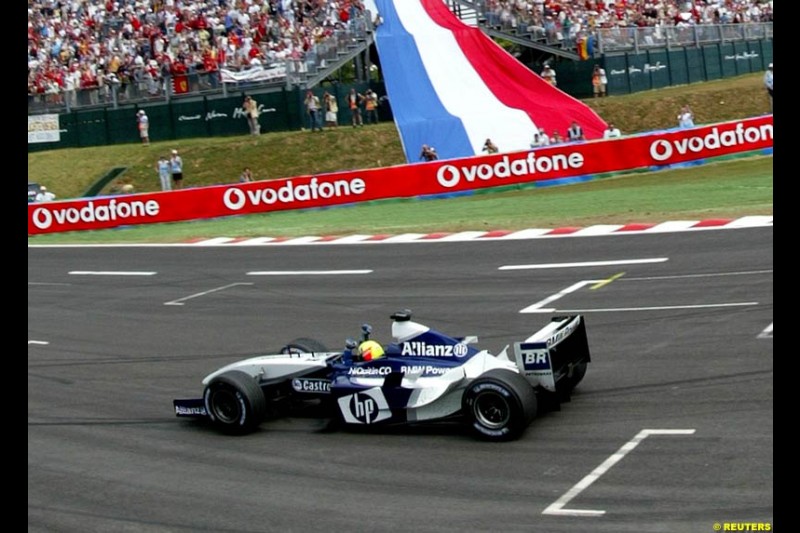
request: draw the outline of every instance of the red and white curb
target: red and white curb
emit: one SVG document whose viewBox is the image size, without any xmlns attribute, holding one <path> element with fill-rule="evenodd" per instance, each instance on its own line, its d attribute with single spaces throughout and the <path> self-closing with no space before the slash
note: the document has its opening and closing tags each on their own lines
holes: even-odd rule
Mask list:
<svg viewBox="0 0 800 533">
<path fill-rule="evenodd" d="M 336 244 L 368 244 L 393 243 L 490 241 L 501 240 L 518 240 L 544 238 L 592 236 L 622 234 L 642 234 L 705 230 L 746 228 L 772 226 L 773 216 L 747 216 L 736 219 L 710 219 L 698 221 L 672 221 L 655 224 L 595 225 L 584 227 L 565 227 L 549 229 L 527 229 L 515 231 L 496 230 L 492 231 L 437 232 L 424 234 L 418 233 L 362 235 L 336 236 L 272 237 L 238 238 L 220 237 L 195 241 L 186 244 L 201 246 L 234 245 L 238 246 Z"/>
</svg>

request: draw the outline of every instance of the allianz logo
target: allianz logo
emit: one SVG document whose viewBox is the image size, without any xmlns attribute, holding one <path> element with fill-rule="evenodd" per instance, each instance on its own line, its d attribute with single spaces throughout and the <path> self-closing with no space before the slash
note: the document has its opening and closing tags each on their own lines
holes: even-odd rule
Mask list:
<svg viewBox="0 0 800 533">
<path fill-rule="evenodd" d="M 412 341 L 402 343 L 401 355 L 406 356 L 446 357 L 456 357 L 460 358 L 466 356 L 468 352 L 467 345 L 460 343 L 453 345 L 427 344 L 429 343 L 418 341 Z"/>
</svg>

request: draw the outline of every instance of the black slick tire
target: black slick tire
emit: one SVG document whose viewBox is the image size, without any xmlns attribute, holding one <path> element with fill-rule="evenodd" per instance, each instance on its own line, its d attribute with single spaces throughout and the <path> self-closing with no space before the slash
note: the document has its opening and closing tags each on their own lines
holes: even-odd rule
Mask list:
<svg viewBox="0 0 800 533">
<path fill-rule="evenodd" d="M 494 441 L 507 441 L 517 439 L 535 417 L 537 412 L 537 401 L 536 394 L 527 380 L 517 372 L 504 369 L 493 369 L 476 378 L 465 390 L 462 399 L 462 409 L 475 436 L 483 440 Z"/>
<path fill-rule="evenodd" d="M 204 401 L 207 413 L 214 425 L 223 432 L 229 434 L 240 435 L 253 432 L 264 419 L 266 411 L 266 401 L 263 393 L 254 378 L 244 372 L 232 370 L 215 377 L 206 387 L 204 391 Z"/>
</svg>

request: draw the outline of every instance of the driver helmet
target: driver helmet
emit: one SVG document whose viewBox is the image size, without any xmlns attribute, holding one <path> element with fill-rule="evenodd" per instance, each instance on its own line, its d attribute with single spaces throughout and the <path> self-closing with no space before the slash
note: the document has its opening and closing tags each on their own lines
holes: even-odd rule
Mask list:
<svg viewBox="0 0 800 533">
<path fill-rule="evenodd" d="M 373 340 L 368 340 L 360 343 L 357 350 L 356 356 L 356 360 L 361 361 L 371 361 L 383 357 L 385 352 L 382 346 L 377 342 Z"/>
</svg>

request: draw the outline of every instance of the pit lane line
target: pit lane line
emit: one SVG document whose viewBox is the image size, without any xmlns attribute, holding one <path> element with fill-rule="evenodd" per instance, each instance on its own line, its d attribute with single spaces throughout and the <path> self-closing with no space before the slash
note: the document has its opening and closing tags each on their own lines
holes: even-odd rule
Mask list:
<svg viewBox="0 0 800 533">
<path fill-rule="evenodd" d="M 643 429 L 635 436 L 585 477 L 544 510 L 541 514 L 580 517 L 590 517 L 601 516 L 605 514 L 606 510 L 563 509 L 568 503 L 597 480 L 626 455 L 639 445 L 643 440 L 652 435 L 690 435 L 695 433 L 696 429 Z"/>
<path fill-rule="evenodd" d="M 374 272 L 370 269 L 362 269 L 360 270 L 330 270 L 308 271 L 255 271 L 247 272 L 246 275 L 251 276 L 283 276 L 306 275 L 348 275 L 369 274 Z"/>
<path fill-rule="evenodd" d="M 70 275 L 85 275 L 108 276 L 152 276 L 158 273 L 154 271 L 71 271 L 67 273 Z"/>
<path fill-rule="evenodd" d="M 517 270 L 538 269 L 561 268 L 572 268 L 598 266 L 605 266 L 639 264 L 660 263 L 668 261 L 668 258 L 662 258 L 633 259 L 621 260 L 595 261 L 567 263 L 548 263 L 521 265 L 507 265 L 498 267 L 498 270 Z"/>
<path fill-rule="evenodd" d="M 557 312 L 566 313 L 607 312 L 642 311 L 687 309 L 729 307 L 752 306 L 759 305 L 759 302 L 735 302 L 712 304 L 699 304 L 672 306 L 655 306 L 620 308 L 572 309 L 558 309 L 550 307 L 542 307 L 548 304 L 578 290 L 587 285 L 592 285 L 591 290 L 600 288 L 623 277 L 625 273 L 621 272 L 602 280 L 582 280 L 542 300 L 520 310 L 520 314 L 535 313 L 553 313 Z M 676 279 L 698 277 L 707 277 L 771 273 L 772 269 L 766 270 L 701 274 L 625 278 L 621 281 L 644 281 L 666 279 Z M 768 332 L 771 337 L 771 325 Z M 768 331 L 764 330 L 763 335 Z"/>
<path fill-rule="evenodd" d="M 164 305 L 177 306 L 182 306 L 186 300 L 192 299 L 198 297 L 223 290 L 232 287 L 240 285 L 253 285 L 253 283 L 248 283 L 236 282 L 238 283 L 233 283 L 220 287 L 212 289 L 191 295 L 178 299 L 164 303 Z"/>
<path fill-rule="evenodd" d="M 283 276 L 306 275 L 315 275 L 368 274 L 373 272 L 373 270 L 332 270 L 330 271 L 255 271 L 247 272 L 246 275 L 251 276 Z M 198 293 L 164 303 L 164 305 L 177 306 L 182 306 L 187 300 L 206 295 L 239 285 L 254 285 L 254 283 L 248 282 L 238 282 Z"/>
<path fill-rule="evenodd" d="M 754 306 L 759 305 L 759 302 L 735 302 L 731 303 L 705 304 L 666 306 L 636 307 L 624 308 L 605 308 L 583 309 L 549 309 L 530 311 L 524 311 L 528 313 L 540 312 L 555 313 L 578 313 L 601 312 L 618 312 L 641 311 L 656 311 L 667 310 L 690 309 L 722 308 L 729 307 L 733 307 Z"/>
</svg>

